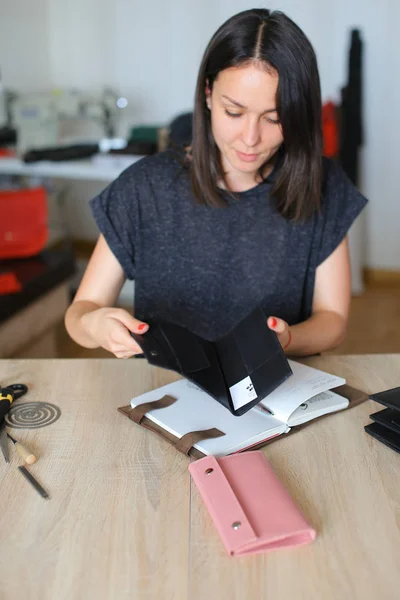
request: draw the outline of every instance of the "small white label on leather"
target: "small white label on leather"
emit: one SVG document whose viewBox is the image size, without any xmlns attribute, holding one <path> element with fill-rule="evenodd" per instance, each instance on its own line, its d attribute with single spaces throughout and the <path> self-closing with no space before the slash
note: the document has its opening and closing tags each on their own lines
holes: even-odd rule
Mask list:
<svg viewBox="0 0 400 600">
<path fill-rule="evenodd" d="M 233 403 L 235 410 L 247 404 L 253 400 L 257 398 L 257 394 L 254 388 L 251 378 L 248 376 L 229 388 Z"/>
</svg>

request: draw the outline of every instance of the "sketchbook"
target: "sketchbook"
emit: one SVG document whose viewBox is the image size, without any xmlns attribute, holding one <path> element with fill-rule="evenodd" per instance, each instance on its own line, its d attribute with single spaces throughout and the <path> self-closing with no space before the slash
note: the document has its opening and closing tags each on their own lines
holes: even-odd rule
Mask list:
<svg viewBox="0 0 400 600">
<path fill-rule="evenodd" d="M 346 385 L 344 379 L 294 361 L 289 360 L 290 366 L 293 374 L 263 400 L 240 417 L 236 416 L 228 411 L 211 396 L 188 379 L 183 379 L 148 392 L 132 399 L 130 405 L 119 409 L 137 423 L 152 429 L 176 445 L 177 449 L 188 454 L 194 449 L 198 452 L 193 455 L 202 456 L 208 455 L 223 456 L 257 447 L 325 415 L 345 409 L 351 404 L 355 405 L 367 398 L 366 394 Z"/>
</svg>

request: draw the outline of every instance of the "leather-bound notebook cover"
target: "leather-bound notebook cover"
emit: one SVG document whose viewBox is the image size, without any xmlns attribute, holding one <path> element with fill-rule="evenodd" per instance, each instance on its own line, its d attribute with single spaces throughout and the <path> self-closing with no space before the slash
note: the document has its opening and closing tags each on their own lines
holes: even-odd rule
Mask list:
<svg viewBox="0 0 400 600">
<path fill-rule="evenodd" d="M 370 399 L 387 407 L 391 409 L 399 411 L 400 415 L 400 387 L 390 389 L 386 390 L 373 394 L 369 396 Z"/>
<path fill-rule="evenodd" d="M 140 346 L 148 362 L 153 365 L 176 371 L 205 391 L 236 416 L 242 415 L 263 399 L 291 375 L 292 371 L 275 333 L 268 328 L 266 315 L 260 307 L 253 311 L 225 336 L 213 342 L 204 339 L 183 327 L 170 323 L 149 321 L 149 330 L 143 334 L 131 334 Z"/>
<path fill-rule="evenodd" d="M 165 407 L 176 400 L 173 397 L 165 396 L 157 401 L 139 405 L 134 408 L 129 405 L 118 408 L 118 411 L 128 417 L 137 424 L 152 431 L 170 443 L 179 451 L 194 458 L 202 458 L 206 455 L 193 446 L 196 442 L 212 437 L 217 437 L 225 434 L 216 428 L 200 431 L 192 431 L 179 438 L 162 428 L 147 417 L 145 413 Z M 349 404 L 347 410 L 356 406 L 368 399 L 368 394 L 346 384 L 335 389 L 338 394 L 343 396 L 349 400 Z M 258 444 L 252 446 L 251 450 L 256 450 L 287 436 L 302 430 L 304 428 L 318 422 L 321 419 L 326 418 L 337 413 L 328 413 L 302 424 L 291 428 L 289 432 L 263 441 Z"/>
<path fill-rule="evenodd" d="M 398 434 L 400 434 L 400 411 L 390 408 L 386 408 L 370 415 L 371 419 L 382 426 L 387 428 L 393 431 Z"/>
<path fill-rule="evenodd" d="M 241 556 L 266 552 L 277 549 L 294 547 L 312 542 L 316 536 L 316 532 L 308 523 L 286 489 L 277 476 L 261 451 L 241 453 L 216 459 L 213 455 L 189 464 L 189 471 L 219 534 L 227 552 L 232 556 Z"/>
<path fill-rule="evenodd" d="M 377 422 L 374 422 L 364 427 L 364 430 L 370 435 L 388 447 L 396 452 L 400 453 L 400 433 L 388 427 Z"/>
<path fill-rule="evenodd" d="M 400 386 L 373 394 L 369 396 L 370 399 L 381 404 L 387 408 L 372 414 L 370 416 L 374 423 L 369 424 L 364 428 L 367 433 L 388 447 L 400 454 Z"/>
</svg>

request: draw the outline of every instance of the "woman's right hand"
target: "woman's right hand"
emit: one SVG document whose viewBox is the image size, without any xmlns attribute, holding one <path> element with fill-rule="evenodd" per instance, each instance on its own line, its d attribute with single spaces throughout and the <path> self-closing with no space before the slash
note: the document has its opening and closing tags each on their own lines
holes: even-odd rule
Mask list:
<svg viewBox="0 0 400 600">
<path fill-rule="evenodd" d="M 86 313 L 81 316 L 81 326 L 89 337 L 100 346 L 112 353 L 119 358 L 128 358 L 134 355 L 143 353 L 141 349 L 129 333 L 132 332 L 140 334 L 145 333 L 149 328 L 148 324 L 142 322 L 136 319 L 125 309 L 104 307 Z"/>
</svg>

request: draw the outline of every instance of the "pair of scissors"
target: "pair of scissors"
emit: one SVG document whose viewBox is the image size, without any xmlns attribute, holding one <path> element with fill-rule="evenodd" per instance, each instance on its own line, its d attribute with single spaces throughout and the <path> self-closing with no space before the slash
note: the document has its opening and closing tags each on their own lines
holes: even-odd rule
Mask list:
<svg viewBox="0 0 400 600">
<path fill-rule="evenodd" d="M 25 384 L 12 384 L 5 387 L 0 387 L 0 446 L 6 463 L 10 462 L 9 461 L 8 444 L 6 426 L 5 417 L 8 412 L 13 401 L 27 393 L 28 389 Z"/>
</svg>

